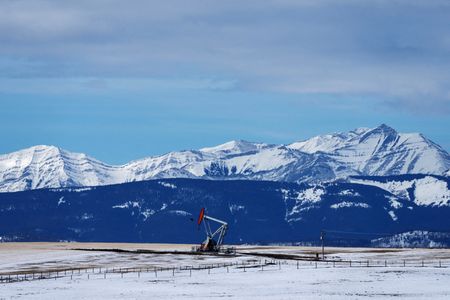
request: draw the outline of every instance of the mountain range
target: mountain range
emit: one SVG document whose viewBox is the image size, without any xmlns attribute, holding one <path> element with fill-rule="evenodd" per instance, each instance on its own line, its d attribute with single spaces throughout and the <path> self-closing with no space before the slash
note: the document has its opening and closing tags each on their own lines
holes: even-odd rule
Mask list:
<svg viewBox="0 0 450 300">
<path fill-rule="evenodd" d="M 441 147 L 419 133 L 400 133 L 387 125 L 383 124 L 375 128 L 359 128 L 349 132 L 323 135 L 285 145 L 279 145 L 241 141 L 232 141 L 213 147 L 168 153 L 163 155 L 136 160 L 120 166 L 110 165 L 81 153 L 73 153 L 57 147 L 40 145 L 0 156 L 0 192 L 13 192 L 45 188 L 55 188 L 106 185 L 165 178 L 191 178 L 215 180 L 259 180 L 304 183 L 319 183 L 330 182 L 355 176 L 388 176 L 408 174 L 428 174 L 450 176 L 450 155 Z"/>
<path fill-rule="evenodd" d="M 285 145 L 232 141 L 218 146 L 170 153 L 138 160 L 119 166 L 110 165 L 80 153 L 75 153 L 53 146 L 37 146 L 0 156 L 0 241 L 90 241 L 199 243 L 203 237 L 193 222 L 200 207 L 206 207 L 209 213 L 227 221 L 230 229 L 227 236 L 228 243 L 284 243 L 317 244 L 321 229 L 326 231 L 328 244 L 344 246 L 450 247 L 450 156 L 443 148 L 418 133 L 400 133 L 388 126 L 383 124 L 375 128 L 359 128 L 349 132 L 323 135 Z"/>
<path fill-rule="evenodd" d="M 362 177 L 352 178 L 353 182 L 335 182 L 319 184 L 242 180 L 160 179 L 96 187 L 43 189 L 9 193 L 0 193 L 0 241 L 62 241 L 200 243 L 204 238 L 204 230 L 198 230 L 196 222 L 201 207 L 207 207 L 207 214 L 228 222 L 229 228 L 225 241 L 232 244 L 251 243 L 265 244 L 274 243 L 288 243 L 308 245 L 320 243 L 319 237 L 322 230 L 326 232 L 326 245 L 353 246 L 450 247 L 450 196 L 447 189 L 437 193 L 438 189 L 434 188 L 433 200 L 441 196 L 441 201 L 427 202 L 423 191 L 433 186 L 448 186 L 450 179 L 431 175 L 399 175 L 390 177 Z M 380 187 L 394 183 L 391 187 L 385 189 Z"/>
</svg>

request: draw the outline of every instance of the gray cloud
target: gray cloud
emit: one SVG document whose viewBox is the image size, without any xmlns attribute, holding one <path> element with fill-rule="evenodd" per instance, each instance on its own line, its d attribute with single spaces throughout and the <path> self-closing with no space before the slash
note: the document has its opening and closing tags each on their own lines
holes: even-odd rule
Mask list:
<svg viewBox="0 0 450 300">
<path fill-rule="evenodd" d="M 415 111 L 428 112 L 436 111 L 448 113 L 450 105 L 450 6 L 448 1 L 292 1 L 288 0 L 256 1 L 101 1 L 0 1 L 0 77 L 37 78 L 51 77 L 82 78 L 179 78 L 187 80 L 194 78 L 217 78 L 221 89 L 224 82 L 234 82 L 226 87 L 251 90 L 296 93 L 313 93 L 376 95 L 389 99 L 385 103 L 395 103 Z"/>
</svg>

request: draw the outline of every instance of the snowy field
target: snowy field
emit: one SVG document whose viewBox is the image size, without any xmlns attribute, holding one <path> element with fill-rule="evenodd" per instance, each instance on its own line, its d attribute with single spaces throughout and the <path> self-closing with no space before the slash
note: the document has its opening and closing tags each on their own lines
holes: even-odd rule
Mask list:
<svg viewBox="0 0 450 300">
<path fill-rule="evenodd" d="M 399 249 L 331 248 L 326 251 L 327 262 L 309 260 L 321 249 L 309 247 L 260 247 L 246 246 L 238 247 L 236 256 L 230 257 L 204 256 L 176 253 L 167 254 L 163 251 L 189 251 L 191 245 L 122 244 L 97 244 L 5 243 L 0 245 L 0 275 L 4 279 L 0 286 L 0 299 L 152 299 L 158 297 L 164 299 L 194 299 L 217 298 L 252 299 L 356 299 L 367 298 L 450 299 L 450 250 L 426 249 Z M 153 250 L 159 253 L 143 253 L 100 251 L 81 251 L 72 249 L 94 249 Z"/>
</svg>

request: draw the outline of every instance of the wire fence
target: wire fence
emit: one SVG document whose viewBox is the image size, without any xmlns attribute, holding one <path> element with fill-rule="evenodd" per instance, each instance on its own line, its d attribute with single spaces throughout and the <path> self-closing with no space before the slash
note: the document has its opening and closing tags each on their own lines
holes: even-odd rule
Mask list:
<svg viewBox="0 0 450 300">
<path fill-rule="evenodd" d="M 203 264 L 195 266 L 189 265 L 174 267 L 157 267 L 153 266 L 145 267 L 123 268 L 106 268 L 102 267 L 82 268 L 75 268 L 29 272 L 25 271 L 5 273 L 0 273 L 0 284 L 28 281 L 37 280 L 55 280 L 63 278 L 73 280 L 87 279 L 88 280 L 95 279 L 128 278 L 132 277 L 137 278 L 143 277 L 147 278 L 151 277 L 156 279 L 160 277 L 192 277 L 197 272 L 202 272 L 207 274 L 220 273 L 253 272 L 257 271 L 261 272 L 281 270 L 287 268 L 300 270 L 301 269 L 336 268 L 390 268 L 394 267 L 399 268 L 450 268 L 450 260 L 290 260 L 260 259 L 225 263 Z"/>
</svg>

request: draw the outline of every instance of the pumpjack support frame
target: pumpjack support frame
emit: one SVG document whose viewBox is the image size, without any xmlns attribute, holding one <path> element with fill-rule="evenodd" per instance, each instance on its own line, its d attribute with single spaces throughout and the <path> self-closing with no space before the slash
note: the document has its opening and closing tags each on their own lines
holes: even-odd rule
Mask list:
<svg viewBox="0 0 450 300">
<path fill-rule="evenodd" d="M 213 217 L 206 215 L 205 208 L 202 208 L 199 215 L 197 222 L 198 228 L 203 223 L 206 234 L 206 238 L 204 242 L 197 249 L 197 251 L 204 252 L 221 252 L 224 239 L 227 232 L 228 227 L 228 223 Z M 210 222 L 218 223 L 220 226 L 214 231 L 212 231 Z"/>
</svg>

